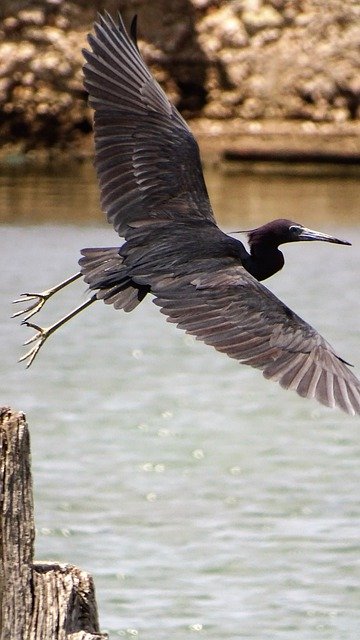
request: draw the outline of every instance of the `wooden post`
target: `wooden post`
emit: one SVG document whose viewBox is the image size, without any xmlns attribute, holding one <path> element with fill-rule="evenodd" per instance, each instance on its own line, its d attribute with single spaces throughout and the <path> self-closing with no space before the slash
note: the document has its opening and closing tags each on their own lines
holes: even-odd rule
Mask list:
<svg viewBox="0 0 360 640">
<path fill-rule="evenodd" d="M 93 579 L 84 571 L 70 564 L 46 563 L 33 563 L 35 534 L 30 456 L 30 441 L 28 428 L 24 413 L 16 413 L 5 407 L 0 409 L 0 613 L 0 640 L 105 640 L 108 636 L 100 632 Z"/>
</svg>

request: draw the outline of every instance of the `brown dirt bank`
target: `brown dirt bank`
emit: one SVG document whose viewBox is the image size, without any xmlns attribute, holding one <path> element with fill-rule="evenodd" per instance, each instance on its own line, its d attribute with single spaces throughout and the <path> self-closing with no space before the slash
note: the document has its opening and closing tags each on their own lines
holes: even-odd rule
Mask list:
<svg viewBox="0 0 360 640">
<path fill-rule="evenodd" d="M 0 11 L 0 156 L 11 162 L 87 157 L 92 154 L 91 133 L 92 116 L 87 106 L 82 84 L 82 50 L 97 10 L 121 8 L 127 23 L 134 13 L 138 13 L 140 46 L 154 73 L 178 107 L 190 121 L 207 158 L 217 157 L 223 148 L 238 146 L 251 149 L 331 150 L 336 153 L 359 153 L 359 116 L 360 82 L 359 78 L 360 6 L 357 0 L 327 0 L 325 12 L 323 0 L 151 0 L 98 1 L 93 3 L 65 0 L 3 0 Z"/>
</svg>

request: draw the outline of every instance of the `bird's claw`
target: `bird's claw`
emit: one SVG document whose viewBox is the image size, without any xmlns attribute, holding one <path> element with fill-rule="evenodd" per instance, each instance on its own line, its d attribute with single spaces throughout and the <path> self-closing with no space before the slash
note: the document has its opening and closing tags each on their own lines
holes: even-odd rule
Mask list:
<svg viewBox="0 0 360 640">
<path fill-rule="evenodd" d="M 25 320 L 21 323 L 36 330 L 36 333 L 29 339 L 24 342 L 24 347 L 36 341 L 36 343 L 30 350 L 19 359 L 19 363 L 28 360 L 25 368 L 29 368 L 36 356 L 41 347 L 50 334 L 50 333 L 47 329 L 31 323 Z"/>
<path fill-rule="evenodd" d="M 44 293 L 23 293 L 20 298 L 13 301 L 13 304 L 28 302 L 33 302 L 29 306 L 16 312 L 12 316 L 12 318 L 18 317 L 22 315 L 27 314 L 24 320 L 24 323 L 41 310 L 46 301 L 48 296 Z"/>
</svg>

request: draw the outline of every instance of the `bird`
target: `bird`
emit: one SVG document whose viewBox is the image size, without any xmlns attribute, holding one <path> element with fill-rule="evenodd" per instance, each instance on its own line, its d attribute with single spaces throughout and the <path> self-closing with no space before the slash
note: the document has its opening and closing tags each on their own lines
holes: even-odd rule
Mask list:
<svg viewBox="0 0 360 640">
<path fill-rule="evenodd" d="M 263 281 L 282 269 L 285 260 L 279 245 L 302 241 L 318 241 L 346 245 L 351 243 L 306 227 L 287 219 L 276 219 L 247 232 L 249 252 L 240 240 L 222 231 L 216 223 L 204 179 L 198 145 L 186 122 L 149 71 L 139 51 L 135 16 L 128 33 L 120 14 L 115 18 L 104 12 L 95 23 L 93 33 L 88 36 L 89 48 L 84 50 L 84 83 L 94 115 L 95 165 L 100 188 L 101 206 L 109 222 L 124 241 L 120 246 L 82 249 L 79 262 L 80 270 L 59 284 L 41 293 L 24 293 L 14 303 L 27 302 L 28 306 L 15 313 L 15 317 L 24 315 L 23 323 L 37 331 L 24 345 L 35 343 L 21 359 L 30 366 L 45 341 L 61 326 L 97 300 L 129 313 L 149 294 L 168 320 L 206 344 L 242 363 L 259 369 L 267 379 L 279 382 L 282 387 L 296 391 L 301 397 L 312 398 L 329 407 L 337 407 L 351 415 L 360 414 L 360 382 L 350 369 L 348 364 L 312 326 L 302 319 L 263 285 Z M 91 297 L 48 328 L 41 327 L 29 321 L 54 294 L 82 276 L 89 289 Z"/>
</svg>

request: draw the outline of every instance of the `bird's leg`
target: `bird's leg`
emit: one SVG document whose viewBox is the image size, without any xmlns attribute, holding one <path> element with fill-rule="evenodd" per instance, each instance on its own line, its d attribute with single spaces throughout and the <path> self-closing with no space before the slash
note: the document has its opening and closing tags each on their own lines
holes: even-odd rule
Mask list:
<svg viewBox="0 0 360 640">
<path fill-rule="evenodd" d="M 35 345 L 23 356 L 18 360 L 20 362 L 28 360 L 26 367 L 28 368 L 32 363 L 41 347 L 50 335 L 67 322 L 97 300 L 96 293 L 92 297 L 74 309 L 68 314 L 56 322 L 54 324 L 44 328 L 31 323 L 26 320 L 22 322 L 27 326 L 35 329 L 38 332 L 25 342 L 24 341 L 24 346 L 35 342 Z"/>
<path fill-rule="evenodd" d="M 69 278 L 53 287 L 40 293 L 23 293 L 20 298 L 13 301 L 14 304 L 26 302 L 31 302 L 30 306 L 29 306 L 16 312 L 11 316 L 14 318 L 22 315 L 27 314 L 24 320 L 24 324 L 34 315 L 39 312 L 48 299 L 57 292 L 80 277 L 83 273 L 79 272 Z"/>
</svg>

